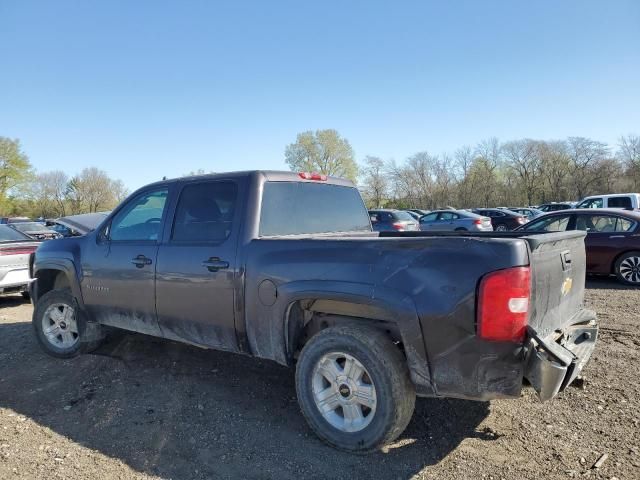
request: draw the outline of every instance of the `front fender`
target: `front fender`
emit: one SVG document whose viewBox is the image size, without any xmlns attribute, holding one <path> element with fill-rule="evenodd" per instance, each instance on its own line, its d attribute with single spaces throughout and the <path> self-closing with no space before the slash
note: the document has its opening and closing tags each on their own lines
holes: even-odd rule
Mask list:
<svg viewBox="0 0 640 480">
<path fill-rule="evenodd" d="M 66 276 L 72 293 L 81 308 L 84 308 L 84 302 L 80 286 L 79 273 L 76 268 L 74 261 L 68 258 L 51 258 L 39 260 L 36 253 L 36 260 L 34 264 L 33 276 L 37 280 L 33 283 L 31 291 L 33 296 L 33 301 L 35 304 L 43 292 L 39 283 L 39 273 L 50 270 L 61 272 Z"/>
</svg>

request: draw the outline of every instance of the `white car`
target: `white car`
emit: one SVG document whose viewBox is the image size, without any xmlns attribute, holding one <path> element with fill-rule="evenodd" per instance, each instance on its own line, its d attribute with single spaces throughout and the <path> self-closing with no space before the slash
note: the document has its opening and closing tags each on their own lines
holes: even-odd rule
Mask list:
<svg viewBox="0 0 640 480">
<path fill-rule="evenodd" d="M 36 250 L 40 243 L 32 239 L 26 235 L 6 225 L 0 225 L 0 293 L 9 293 L 20 292 L 26 297 L 28 296 L 27 289 L 30 282 L 29 269 L 29 256 Z"/>
<path fill-rule="evenodd" d="M 624 193 L 622 194 L 617 194 L 597 195 L 585 197 L 575 208 L 620 208 L 630 210 L 640 209 L 640 193 Z"/>
</svg>

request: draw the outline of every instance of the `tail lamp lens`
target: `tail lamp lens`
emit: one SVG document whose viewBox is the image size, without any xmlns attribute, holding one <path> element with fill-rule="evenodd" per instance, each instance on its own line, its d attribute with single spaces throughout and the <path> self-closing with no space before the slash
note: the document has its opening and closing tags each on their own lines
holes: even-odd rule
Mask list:
<svg viewBox="0 0 640 480">
<path fill-rule="evenodd" d="M 478 336 L 485 340 L 521 343 L 524 339 L 528 320 L 531 291 L 530 267 L 515 267 L 490 273 L 481 279 L 479 290 L 477 316 L 477 328 Z"/>
</svg>

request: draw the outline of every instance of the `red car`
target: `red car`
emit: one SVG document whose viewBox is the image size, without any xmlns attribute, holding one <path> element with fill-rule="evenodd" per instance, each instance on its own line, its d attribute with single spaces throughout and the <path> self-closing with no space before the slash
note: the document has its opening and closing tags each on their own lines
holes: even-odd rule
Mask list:
<svg viewBox="0 0 640 480">
<path fill-rule="evenodd" d="M 549 232 L 572 230 L 585 230 L 587 234 L 585 241 L 587 260 L 587 273 L 608 275 L 615 274 L 619 281 L 626 284 L 640 286 L 640 212 L 617 209 L 572 209 L 553 212 L 539 217 L 517 229 L 518 230 Z"/>
</svg>

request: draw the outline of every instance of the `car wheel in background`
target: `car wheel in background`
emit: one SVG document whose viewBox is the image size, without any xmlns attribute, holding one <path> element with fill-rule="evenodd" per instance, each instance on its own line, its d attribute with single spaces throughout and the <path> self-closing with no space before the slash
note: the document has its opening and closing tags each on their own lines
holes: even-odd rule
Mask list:
<svg viewBox="0 0 640 480">
<path fill-rule="evenodd" d="M 500 224 L 496 226 L 495 231 L 501 232 L 508 231 L 508 229 L 505 224 Z"/>
<path fill-rule="evenodd" d="M 456 227 L 455 231 L 460 232 L 464 232 L 469 231 L 465 228 L 461 227 L 457 228 Z"/>
<path fill-rule="evenodd" d="M 45 352 L 55 357 L 62 358 L 70 358 L 82 353 L 91 351 L 99 346 L 103 337 L 100 325 L 94 324 L 89 325 L 71 292 L 67 289 L 58 289 L 47 292 L 39 299 L 34 309 L 32 322 L 38 341 Z"/>
<path fill-rule="evenodd" d="M 348 451 L 366 452 L 377 449 L 397 438 L 405 429 L 413 414 L 415 402 L 415 392 L 403 354 L 385 333 L 374 329 L 350 326 L 340 326 L 325 329 L 311 338 L 304 347 L 299 357 L 296 370 L 296 387 L 298 399 L 302 412 L 310 426 L 319 437 L 331 446 Z"/>
<path fill-rule="evenodd" d="M 633 252 L 628 252 L 619 257 L 614 266 L 614 272 L 620 282 L 630 285 L 640 286 L 640 251 L 631 251 Z"/>
</svg>

